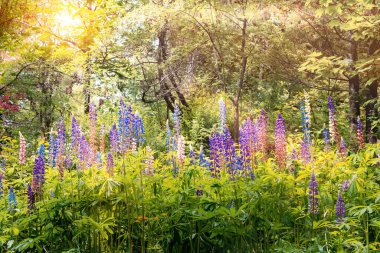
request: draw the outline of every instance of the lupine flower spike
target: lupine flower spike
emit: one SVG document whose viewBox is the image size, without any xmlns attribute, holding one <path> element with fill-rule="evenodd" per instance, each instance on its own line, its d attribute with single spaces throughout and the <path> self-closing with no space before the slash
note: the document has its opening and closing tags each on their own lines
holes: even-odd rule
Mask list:
<svg viewBox="0 0 380 253">
<path fill-rule="evenodd" d="M 154 174 L 154 159 L 152 149 L 148 146 L 146 147 L 146 151 L 145 170 L 145 174 L 151 176 L 155 175 Z"/>
<path fill-rule="evenodd" d="M 336 204 L 336 211 L 337 221 L 339 222 L 343 221 L 342 220 L 345 216 L 345 204 L 343 200 L 342 195 L 343 194 L 339 193 L 338 198 Z"/>
<path fill-rule="evenodd" d="M 333 100 L 332 99 L 330 95 L 328 98 L 329 120 L 329 130 L 331 139 L 337 143 L 338 147 L 339 147 L 340 138 L 337 127 L 337 123 L 335 114 L 336 112 Z"/>
<path fill-rule="evenodd" d="M 92 103 L 91 103 L 89 108 L 89 112 L 90 130 L 90 144 L 91 148 L 95 153 L 97 149 L 97 114 L 95 105 Z"/>
<path fill-rule="evenodd" d="M 113 176 L 114 172 L 114 162 L 113 157 L 111 153 L 108 153 L 107 159 L 106 161 L 106 165 L 107 173 L 111 176 Z"/>
<path fill-rule="evenodd" d="M 19 164 L 25 164 L 26 162 L 26 141 L 24 137 L 20 131 L 19 133 L 19 139 L 20 143 L 19 150 Z"/>
<path fill-rule="evenodd" d="M 363 149 L 365 145 L 364 142 L 364 136 L 363 125 L 359 117 L 358 116 L 357 123 L 357 138 L 359 146 L 359 149 Z"/>
<path fill-rule="evenodd" d="M 10 187 L 9 193 L 8 196 L 8 208 L 11 209 L 11 210 L 16 208 L 17 207 L 17 203 L 16 198 L 13 187 Z"/>
<path fill-rule="evenodd" d="M 330 136 L 329 132 L 326 127 L 324 123 L 323 134 L 324 138 L 325 150 L 326 151 L 330 150 Z"/>
<path fill-rule="evenodd" d="M 181 134 L 178 138 L 177 147 L 177 157 L 178 163 L 182 166 L 184 164 L 185 158 L 185 140 L 183 136 Z"/>
<path fill-rule="evenodd" d="M 275 143 L 276 159 L 278 164 L 280 168 L 284 168 L 286 165 L 286 136 L 285 123 L 283 118 L 281 114 L 279 114 L 276 122 L 275 135 Z"/>
<path fill-rule="evenodd" d="M 315 178 L 314 170 L 311 175 L 311 178 L 309 186 L 309 197 L 308 210 L 310 214 L 318 214 L 318 184 Z"/>
<path fill-rule="evenodd" d="M 224 129 L 227 124 L 227 118 L 226 105 L 223 99 L 221 97 L 219 100 L 219 131 L 221 134 L 224 130 Z"/>
<path fill-rule="evenodd" d="M 341 137 L 340 145 L 339 150 L 342 156 L 345 157 L 347 156 L 347 150 L 345 142 L 343 138 Z"/>
</svg>

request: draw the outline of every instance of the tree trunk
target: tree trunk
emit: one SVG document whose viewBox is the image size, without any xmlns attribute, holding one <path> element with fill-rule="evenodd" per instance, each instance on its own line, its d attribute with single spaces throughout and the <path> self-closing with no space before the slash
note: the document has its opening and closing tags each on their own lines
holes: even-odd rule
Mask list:
<svg viewBox="0 0 380 253">
<path fill-rule="evenodd" d="M 359 94 L 360 82 L 359 75 L 357 74 L 352 75 L 354 76 L 350 76 L 348 81 L 349 85 L 349 97 L 350 117 L 349 115 L 350 122 L 350 126 L 353 136 L 356 136 L 357 126 L 357 119 L 359 115 L 360 117 L 360 103 Z M 355 68 L 354 66 L 358 59 L 357 48 L 357 42 L 352 39 L 351 40 L 351 61 L 352 59 L 351 70 L 355 72 Z"/>
<path fill-rule="evenodd" d="M 242 89 L 243 89 L 246 70 L 247 63 L 246 46 L 246 36 L 247 20 L 245 17 L 243 20 L 242 34 L 241 53 L 241 67 L 240 76 L 238 81 L 237 90 L 235 98 L 233 102 L 235 108 L 234 117 L 234 138 L 235 142 L 238 142 L 239 138 L 239 105 Z"/>
<path fill-rule="evenodd" d="M 366 135 L 366 141 L 370 143 L 376 143 L 378 138 L 378 128 L 373 126 L 373 122 L 377 121 L 379 117 L 377 106 L 378 94 L 378 86 L 379 80 L 377 79 L 372 82 L 366 89 L 366 99 L 367 103 L 365 107 L 366 119 L 365 131 Z M 380 41 L 375 40 L 370 44 L 368 52 L 369 56 L 373 56 L 376 52 L 376 51 L 380 50 Z"/>
</svg>

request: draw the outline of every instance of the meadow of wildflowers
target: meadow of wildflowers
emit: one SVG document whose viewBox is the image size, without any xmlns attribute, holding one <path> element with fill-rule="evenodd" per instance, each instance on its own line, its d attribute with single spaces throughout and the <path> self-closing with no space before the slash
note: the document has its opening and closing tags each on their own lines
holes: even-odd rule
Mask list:
<svg viewBox="0 0 380 253">
<path fill-rule="evenodd" d="M 364 143 L 363 126 L 359 118 L 354 145 L 348 146 L 339 131 L 334 102 L 330 96 L 326 102 L 329 121 L 321 123 L 319 132 L 311 131 L 312 115 L 309 97 L 306 92 L 299 106 L 302 133 L 293 133 L 287 129 L 284 117 L 280 112 L 276 119 L 269 119 L 264 109 L 253 118 L 247 117 L 241 123 L 238 143 L 233 140 L 227 121 L 228 112 L 224 100 L 219 100 L 219 120 L 214 126 L 206 143 L 198 144 L 189 139 L 182 128 L 180 107 L 176 104 L 171 118 L 164 127 L 166 151 L 154 150 L 145 133 L 144 116 L 120 99 L 115 122 L 108 125 L 101 124 L 101 115 L 94 104 L 90 105 L 88 118 L 82 119 L 73 115 L 68 123 L 61 118 L 50 132 L 47 140 L 40 139 L 35 149 L 20 132 L 18 140 L 6 139 L 1 155 L 0 180 L 0 252 L 380 252 L 380 194 L 379 145 Z M 268 121 L 274 122 L 273 130 L 268 127 Z"/>
</svg>

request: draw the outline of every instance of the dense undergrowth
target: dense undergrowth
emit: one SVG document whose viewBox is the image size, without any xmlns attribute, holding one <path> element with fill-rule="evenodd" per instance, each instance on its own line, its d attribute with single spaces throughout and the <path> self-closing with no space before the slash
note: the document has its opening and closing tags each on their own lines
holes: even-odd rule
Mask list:
<svg viewBox="0 0 380 253">
<path fill-rule="evenodd" d="M 263 128 L 257 120 L 258 127 L 248 134 L 252 150 L 245 150 L 242 136 L 246 136 L 242 128 L 240 143 L 228 146 L 232 139 L 223 127 L 219 130 L 215 129 L 208 149 L 199 153 L 192 150 L 185 156 L 185 142 L 180 133 L 179 113 L 174 117 L 174 133 L 168 128 L 168 151 L 154 153 L 144 141 L 144 129 L 137 114 L 125 114 L 121 108 L 119 126 L 111 127 L 109 141 L 104 141 L 105 133 L 99 133 L 94 110 L 91 115 L 88 143 L 80 128 L 74 122 L 69 132 L 74 132 L 70 139 L 65 133 L 66 129 L 61 121 L 58 125 L 57 138 L 52 132 L 50 144 L 49 152 L 45 153 L 42 147 L 29 158 L 25 159 L 24 140 L 5 139 L 1 154 L 3 158 L 0 213 L 0 252 L 376 252 L 380 250 L 380 194 L 379 145 L 373 144 L 359 147 L 355 152 L 347 151 L 342 139 L 337 149 L 332 137 L 325 135 L 325 143 L 317 139 L 309 141 L 307 111 L 303 111 L 304 135 L 286 135 L 280 116 L 275 131 L 275 148 L 259 149 L 263 142 Z M 225 126 L 223 104 L 221 104 L 221 119 L 218 126 Z M 94 147 L 98 152 L 97 156 L 90 150 Z M 294 143 L 301 138 L 301 145 Z M 130 115 L 132 121 L 125 123 Z M 334 117 L 331 123 L 334 128 Z"/>
</svg>

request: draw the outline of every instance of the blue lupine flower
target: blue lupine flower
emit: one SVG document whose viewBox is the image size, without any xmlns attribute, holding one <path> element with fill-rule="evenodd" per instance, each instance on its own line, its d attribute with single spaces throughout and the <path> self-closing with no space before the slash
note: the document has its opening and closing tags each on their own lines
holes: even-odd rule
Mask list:
<svg viewBox="0 0 380 253">
<path fill-rule="evenodd" d="M 38 151 L 38 155 L 44 158 L 45 158 L 45 148 L 44 144 L 40 144 L 39 150 Z"/>
<path fill-rule="evenodd" d="M 13 187 L 10 187 L 9 193 L 8 196 L 8 208 L 11 209 L 15 209 L 17 206 L 17 202 Z"/>
<path fill-rule="evenodd" d="M 143 145 L 145 141 L 144 134 L 145 134 L 145 130 L 143 122 L 141 117 L 138 111 L 136 111 L 133 117 L 133 125 L 134 137 L 136 141 L 136 144 Z"/>
</svg>

